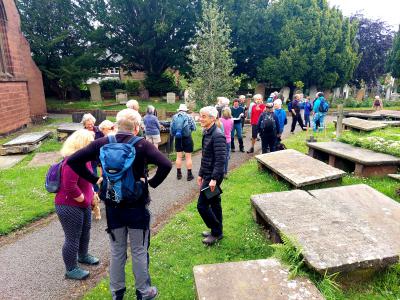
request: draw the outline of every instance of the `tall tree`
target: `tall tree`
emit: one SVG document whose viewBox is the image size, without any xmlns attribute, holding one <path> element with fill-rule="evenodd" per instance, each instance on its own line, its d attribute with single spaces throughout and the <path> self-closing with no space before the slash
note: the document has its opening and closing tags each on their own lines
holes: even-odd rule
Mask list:
<svg viewBox="0 0 400 300">
<path fill-rule="evenodd" d="M 350 79 L 359 61 L 355 37 L 357 25 L 350 22 L 348 18 L 343 17 L 341 12 L 335 8 L 329 8 L 327 0 L 281 0 L 273 2 L 268 10 L 268 21 L 265 26 L 272 28 L 271 37 L 274 41 L 269 54 L 258 69 L 258 79 L 276 87 L 284 85 L 293 86 L 294 81 L 302 81 L 307 86 L 316 85 L 322 88 L 329 88 L 342 85 Z"/>
<path fill-rule="evenodd" d="M 393 33 L 389 25 L 383 21 L 369 19 L 361 14 L 357 14 L 351 17 L 351 20 L 357 21 L 359 25 L 356 37 L 359 45 L 359 52 L 361 56 L 361 59 L 359 64 L 355 71 L 353 79 L 357 82 L 361 82 L 362 79 L 367 85 L 376 85 L 378 78 L 385 73 L 385 63 L 387 60 L 388 53 L 392 45 L 393 39 Z"/>
<path fill-rule="evenodd" d="M 30 44 L 33 58 L 43 74 L 45 88 L 48 93 L 50 90 L 57 95 L 60 99 L 64 99 L 68 96 L 74 96 L 79 97 L 79 85 L 91 75 L 92 75 L 104 51 L 96 41 L 97 34 L 86 12 L 85 8 L 86 2 L 83 0 L 43 0 L 39 1 L 31 0 L 17 0 L 16 2 L 21 16 L 22 26 L 22 30 Z"/>
<path fill-rule="evenodd" d="M 194 34 L 198 11 L 198 0 L 166 0 L 162 1 L 156 0 L 88 0 L 92 6 L 92 11 L 98 27 L 104 31 L 106 38 L 104 42 L 109 51 L 119 57 L 121 65 L 131 71 L 135 70 L 144 71 L 150 74 L 160 75 L 169 67 L 182 68 L 186 66 L 185 56 L 188 52 L 187 45 L 189 40 Z"/>
<path fill-rule="evenodd" d="M 393 44 L 388 57 L 387 66 L 387 71 L 389 71 L 393 77 L 398 78 L 396 79 L 400 78 L 400 27 L 399 25 L 399 29 L 395 35 L 393 42 Z"/>
<path fill-rule="evenodd" d="M 232 75 L 233 69 L 235 65 L 232 56 L 232 50 L 230 47 L 230 35 L 231 31 L 228 25 L 223 11 L 217 4 L 216 0 L 202 0 L 202 19 L 198 24 L 196 33 L 191 50 L 189 58 L 191 61 L 192 70 L 193 74 L 191 88 L 194 94 L 194 98 L 198 104 L 207 105 L 215 103 L 217 96 L 233 96 L 235 85 L 235 79 Z"/>
</svg>

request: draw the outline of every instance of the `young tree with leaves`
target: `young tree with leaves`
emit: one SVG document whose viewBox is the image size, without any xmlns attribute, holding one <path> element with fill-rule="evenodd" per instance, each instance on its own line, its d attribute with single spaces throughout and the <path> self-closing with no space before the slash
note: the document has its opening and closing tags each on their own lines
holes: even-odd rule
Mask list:
<svg viewBox="0 0 400 300">
<path fill-rule="evenodd" d="M 197 27 L 197 31 L 194 38 L 189 58 L 191 62 L 192 72 L 193 73 L 191 87 L 197 104 L 206 105 L 215 103 L 217 96 L 223 96 L 229 97 L 234 94 L 235 86 L 235 78 L 232 74 L 235 64 L 232 55 L 232 50 L 230 47 L 230 29 L 223 11 L 217 4 L 216 0 L 202 0 L 202 17 Z"/>
<path fill-rule="evenodd" d="M 393 44 L 389 54 L 387 63 L 386 68 L 387 66 L 387 71 L 391 73 L 392 76 L 398 79 L 400 78 L 400 27 L 399 25 L 399 29 L 395 35 L 393 42 Z"/>
</svg>

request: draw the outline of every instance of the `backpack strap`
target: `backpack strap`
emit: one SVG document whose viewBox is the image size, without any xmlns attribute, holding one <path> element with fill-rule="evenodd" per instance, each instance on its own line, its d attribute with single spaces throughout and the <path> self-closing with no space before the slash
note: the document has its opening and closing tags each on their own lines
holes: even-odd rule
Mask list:
<svg viewBox="0 0 400 300">
<path fill-rule="evenodd" d="M 143 139 L 143 137 L 139 137 L 135 136 L 131 138 L 128 142 L 128 144 L 132 144 L 130 145 L 135 146 L 136 143 Z"/>
<path fill-rule="evenodd" d="M 109 143 L 117 143 L 117 141 L 115 135 L 109 135 L 107 136 L 108 138 Z"/>
</svg>

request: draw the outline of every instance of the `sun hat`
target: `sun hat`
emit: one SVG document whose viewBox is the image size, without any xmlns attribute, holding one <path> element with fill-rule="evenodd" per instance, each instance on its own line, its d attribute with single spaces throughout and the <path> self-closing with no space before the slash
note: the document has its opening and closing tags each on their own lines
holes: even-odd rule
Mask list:
<svg viewBox="0 0 400 300">
<path fill-rule="evenodd" d="M 186 105 L 187 104 L 180 104 L 178 109 L 176 110 L 179 111 L 188 111 L 188 109 Z"/>
</svg>

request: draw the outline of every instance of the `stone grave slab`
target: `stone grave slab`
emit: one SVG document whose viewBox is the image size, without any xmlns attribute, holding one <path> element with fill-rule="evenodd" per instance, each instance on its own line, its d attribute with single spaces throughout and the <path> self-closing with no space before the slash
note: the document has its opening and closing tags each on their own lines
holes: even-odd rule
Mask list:
<svg viewBox="0 0 400 300">
<path fill-rule="evenodd" d="M 273 152 L 255 156 L 258 163 L 261 168 L 266 168 L 272 172 L 290 183 L 297 188 L 301 188 L 310 185 L 340 180 L 345 174 L 345 172 L 306 155 L 290 148 L 282 151 Z"/>
<path fill-rule="evenodd" d="M 398 168 L 400 165 L 400 158 L 390 155 L 376 152 L 366 149 L 339 142 L 307 142 L 307 146 L 309 147 L 309 155 L 314 158 L 329 161 L 329 165 L 351 172 L 354 172 L 356 176 L 368 177 L 369 176 L 384 176 L 391 173 L 396 173 Z"/>
<path fill-rule="evenodd" d="M 2 145 L 5 147 L 12 146 L 16 146 L 28 144 L 36 144 L 43 140 L 49 136 L 50 136 L 52 132 L 50 131 L 46 131 L 42 132 L 38 132 L 28 133 L 23 134 L 4 144 Z"/>
<path fill-rule="evenodd" d="M 349 128 L 351 129 L 355 129 L 361 131 L 372 131 L 374 130 L 383 128 L 387 126 L 388 125 L 381 122 L 375 121 L 371 121 L 363 119 L 352 117 L 348 118 L 343 119 L 342 124 L 345 129 Z"/>
<path fill-rule="evenodd" d="M 298 190 L 257 195 L 250 197 L 258 221 L 263 220 L 271 231 L 280 236 L 283 234 L 294 240 L 299 246 L 307 264 L 321 274 L 339 272 L 344 276 L 357 276 L 358 272 L 367 271 L 373 272 L 398 262 L 400 251 L 400 204 L 367 185 L 360 184 L 308 191 Z"/>
<path fill-rule="evenodd" d="M 83 128 L 83 125 L 80 123 L 62 123 L 58 126 L 57 131 L 57 136 L 59 141 L 61 141 L 65 140 L 68 136 L 77 130 Z"/>
<path fill-rule="evenodd" d="M 37 153 L 29 163 L 28 166 L 31 167 L 36 167 L 40 166 L 49 165 L 53 164 L 61 160 L 62 157 L 60 153 L 58 152 L 47 152 L 45 153 Z"/>
<path fill-rule="evenodd" d="M 193 270 L 198 300 L 225 300 L 258 299 L 285 300 L 289 299 L 294 300 L 322 300 L 324 298 L 310 280 L 300 277 L 293 279 L 288 279 L 289 271 L 275 259 L 264 259 L 239 262 L 231 262 L 225 263 L 195 266 Z"/>
<path fill-rule="evenodd" d="M 389 177 L 398 181 L 400 181 L 400 174 L 388 174 Z"/>
<path fill-rule="evenodd" d="M 383 117 L 389 118 L 391 119 L 400 120 L 400 111 L 387 110 L 383 110 L 380 112 Z"/>
<path fill-rule="evenodd" d="M 383 120 L 381 121 L 371 121 L 369 122 L 374 122 L 381 123 L 385 124 L 390 127 L 400 127 L 400 119 L 399 121 L 395 120 Z"/>
<path fill-rule="evenodd" d="M 6 156 L 0 156 L 0 169 L 8 169 L 14 166 L 21 161 L 27 156 L 25 155 L 10 155 Z"/>
<path fill-rule="evenodd" d="M 346 114 L 348 115 L 346 116 L 353 117 L 370 120 L 378 120 L 383 118 L 382 115 L 373 113 L 367 113 L 355 112 L 351 112 Z"/>
</svg>

